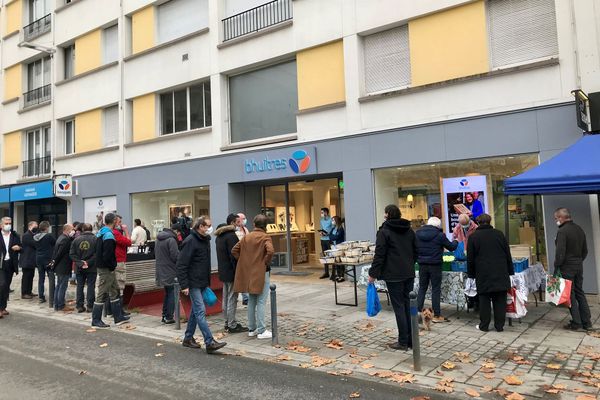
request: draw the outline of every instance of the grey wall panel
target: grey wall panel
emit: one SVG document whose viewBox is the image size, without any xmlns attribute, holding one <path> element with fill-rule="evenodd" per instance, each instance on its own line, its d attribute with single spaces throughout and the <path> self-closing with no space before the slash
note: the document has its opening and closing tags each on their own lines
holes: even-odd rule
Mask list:
<svg viewBox="0 0 600 400">
<path fill-rule="evenodd" d="M 345 185 L 344 192 L 344 196 L 346 227 L 346 236 L 347 240 L 375 240 L 376 227 L 373 223 L 374 219 L 375 201 L 374 203 L 372 173 L 371 169 L 365 169 L 357 170 L 353 170 L 345 171 L 343 177 Z"/>
<path fill-rule="evenodd" d="M 341 147 L 342 159 L 342 170 L 347 171 L 345 170 L 370 168 L 369 147 L 369 138 L 365 136 L 361 137 L 357 137 L 344 140 L 340 147 Z"/>
<path fill-rule="evenodd" d="M 537 110 L 536 114 L 538 138 L 540 151 L 544 151 L 562 149 L 568 147 L 578 140 L 582 135 L 576 124 L 576 112 L 574 104 L 572 107 L 552 108 Z"/>
</svg>

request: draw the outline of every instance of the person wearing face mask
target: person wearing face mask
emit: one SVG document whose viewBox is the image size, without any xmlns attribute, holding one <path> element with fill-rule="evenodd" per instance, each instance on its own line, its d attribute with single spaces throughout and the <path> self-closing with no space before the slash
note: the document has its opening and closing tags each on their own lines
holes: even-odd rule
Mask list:
<svg viewBox="0 0 600 400">
<path fill-rule="evenodd" d="M 323 255 L 325 255 L 325 251 L 330 249 L 330 238 L 329 236 L 333 228 L 333 222 L 329 214 L 329 208 L 322 208 L 320 215 L 321 215 L 320 222 L 320 228 L 319 232 L 321 236 L 320 239 L 321 247 Z M 319 279 L 325 279 L 330 277 L 329 270 L 329 265 L 325 263 L 324 268 L 324 274 Z M 334 279 L 335 273 L 332 276 L 332 280 Z"/>
<path fill-rule="evenodd" d="M 464 248 L 466 249 L 468 244 L 468 240 L 471 235 L 477 228 L 477 224 L 472 220 L 470 218 L 468 214 L 460 214 L 458 220 L 459 224 L 454 227 L 452 235 L 453 240 L 464 243 Z"/>
<path fill-rule="evenodd" d="M 72 239 L 75 233 L 73 226 L 74 225 L 68 224 L 63 225 L 63 231 L 57 240 L 54 249 L 52 257 L 52 263 L 54 267 L 54 271 L 56 278 L 56 282 L 54 294 L 54 310 L 67 312 L 75 310 L 74 308 L 65 306 L 65 298 L 69 280 L 72 270 L 72 261 L 70 255 L 70 251 Z"/>
<path fill-rule="evenodd" d="M 10 287 L 14 275 L 18 275 L 18 270 L 19 254 L 21 250 L 21 243 L 19 235 L 12 230 L 12 219 L 9 217 L 2 218 L 3 254 L 1 266 L 2 282 L 0 282 L 0 286 L 4 286 L 0 291 L 0 315 L 6 315 L 10 314 L 6 310 L 7 304 L 9 299 Z"/>
<path fill-rule="evenodd" d="M 177 277 L 184 295 L 190 297 L 192 307 L 182 345 L 189 348 L 200 349 L 201 345 L 195 341 L 194 336 L 197 324 L 203 336 L 207 353 L 212 354 L 225 346 L 226 342 L 217 342 L 213 336 L 206 319 L 206 309 L 203 298 L 203 292 L 210 286 L 211 274 L 211 259 L 210 236 L 213 230 L 211 219 L 207 216 L 201 216 L 195 221 L 190 234 L 184 241 L 181 251 L 177 259 Z"/>
<path fill-rule="evenodd" d="M 28 223 L 28 230 L 22 235 L 22 247 L 19 262 L 22 271 L 21 294 L 21 299 L 31 299 L 37 295 L 32 294 L 34 275 L 35 277 L 36 263 L 36 257 L 35 242 L 33 238 L 38 229 L 38 224 L 35 220 Z"/>
</svg>

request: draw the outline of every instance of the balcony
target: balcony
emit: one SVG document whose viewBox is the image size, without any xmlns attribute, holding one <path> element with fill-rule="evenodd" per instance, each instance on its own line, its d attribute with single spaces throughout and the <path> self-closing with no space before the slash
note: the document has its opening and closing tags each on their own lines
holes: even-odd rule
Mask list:
<svg viewBox="0 0 600 400">
<path fill-rule="evenodd" d="M 49 102 L 51 99 L 51 85 L 46 85 L 41 87 L 31 90 L 23 94 L 23 109 L 28 108 L 37 105 Z"/>
<path fill-rule="evenodd" d="M 252 33 L 256 32 L 269 27 L 292 19 L 292 0 L 276 0 L 270 2 L 229 17 L 223 20 L 224 42 Z"/>
<path fill-rule="evenodd" d="M 51 159 L 50 155 L 45 157 L 28 160 L 23 162 L 23 177 L 28 178 L 49 175 L 51 171 Z"/>
<path fill-rule="evenodd" d="M 28 41 L 41 35 L 51 30 L 51 14 L 49 14 L 31 23 L 23 28 L 24 36 L 24 41 Z"/>
</svg>

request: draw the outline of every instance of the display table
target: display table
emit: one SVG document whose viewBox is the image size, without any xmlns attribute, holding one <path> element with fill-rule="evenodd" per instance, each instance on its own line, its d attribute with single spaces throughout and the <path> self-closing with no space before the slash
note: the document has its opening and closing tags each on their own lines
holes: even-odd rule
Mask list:
<svg viewBox="0 0 600 400">
<path fill-rule="evenodd" d="M 370 260 L 369 262 L 359 263 L 338 263 L 332 264 L 334 269 L 338 266 L 343 267 L 344 271 L 344 277 L 348 276 L 352 280 L 354 291 L 354 303 L 342 303 L 338 301 L 338 289 L 337 285 L 338 281 L 334 280 L 334 284 L 335 300 L 336 305 L 354 306 L 358 306 L 357 283 L 358 285 L 357 272 L 357 267 L 362 266 L 366 266 L 362 268 L 363 272 L 365 267 L 370 268 Z"/>
</svg>

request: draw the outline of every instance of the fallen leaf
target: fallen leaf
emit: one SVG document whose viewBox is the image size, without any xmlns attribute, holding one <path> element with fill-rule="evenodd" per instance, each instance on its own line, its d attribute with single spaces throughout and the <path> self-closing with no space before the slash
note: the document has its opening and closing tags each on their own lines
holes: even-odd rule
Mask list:
<svg viewBox="0 0 600 400">
<path fill-rule="evenodd" d="M 227 337 L 227 333 L 223 332 L 219 332 L 215 334 L 214 337 L 217 341 L 223 339 L 226 335 Z"/>
<path fill-rule="evenodd" d="M 164 353 L 157 353 L 156 352 L 155 357 L 163 357 L 164 355 Z"/>
<path fill-rule="evenodd" d="M 576 400 L 596 400 L 596 398 L 594 396 L 586 394 L 584 394 L 576 397 Z"/>
<path fill-rule="evenodd" d="M 569 357 L 569 355 L 564 353 L 558 352 L 555 356 L 556 359 L 561 360 L 563 361 L 568 359 Z"/>
<path fill-rule="evenodd" d="M 480 371 L 485 374 L 488 373 L 494 373 L 495 371 L 495 369 L 491 368 L 481 368 Z"/>
<path fill-rule="evenodd" d="M 337 339 L 332 339 L 328 344 L 327 342 L 326 347 L 331 348 L 337 350 L 342 350 L 343 348 L 343 342 Z"/>
<path fill-rule="evenodd" d="M 357 329 L 363 331 L 372 331 L 375 327 L 375 325 L 370 321 L 366 322 L 354 327 Z"/>
<path fill-rule="evenodd" d="M 374 365 L 372 364 L 365 363 L 367 364 L 362 364 L 361 367 L 365 369 L 369 369 L 374 367 Z"/>
<path fill-rule="evenodd" d="M 393 373 L 393 374 L 388 380 L 393 382 L 400 383 L 414 383 L 415 379 L 414 375 L 412 374 Z"/>
<path fill-rule="evenodd" d="M 500 395 L 500 396 L 505 397 L 509 395 L 509 392 L 505 389 L 499 388 L 501 389 L 494 390 L 494 392 L 495 392 Z"/>
<path fill-rule="evenodd" d="M 311 349 L 307 347 L 302 345 L 303 342 L 299 341 L 292 341 L 287 344 L 286 349 L 289 350 L 301 353 L 307 353 L 311 351 Z"/>
<path fill-rule="evenodd" d="M 506 395 L 506 400 L 525 400 L 525 397 L 524 397 L 518 393 L 514 392 L 512 392 L 512 393 L 507 396 Z"/>
<path fill-rule="evenodd" d="M 487 369 L 492 369 L 492 370 L 496 368 L 496 367 L 495 363 L 491 362 L 485 362 L 482 364 L 482 368 Z"/>
<path fill-rule="evenodd" d="M 492 391 L 493 389 L 493 387 L 489 386 L 484 386 L 482 389 L 482 391 L 488 393 Z"/>
<path fill-rule="evenodd" d="M 136 326 L 128 324 L 129 325 L 125 325 L 124 329 L 127 330 L 135 330 L 136 328 Z"/>
<path fill-rule="evenodd" d="M 454 353 L 454 356 L 457 361 L 464 363 L 472 363 L 473 361 L 471 358 L 470 354 L 467 352 L 458 352 Z"/>
<path fill-rule="evenodd" d="M 108 347 L 108 343 L 103 343 L 98 347 L 103 348 L 104 348 Z"/>
<path fill-rule="evenodd" d="M 455 364 L 449 361 L 445 361 L 447 362 L 442 363 L 441 366 L 446 369 L 451 370 L 455 368 L 456 366 Z"/>
<path fill-rule="evenodd" d="M 488 379 L 489 380 L 495 379 L 495 375 L 492 373 L 486 373 L 485 375 L 484 373 L 484 378 Z"/>
<path fill-rule="evenodd" d="M 360 396 L 361 396 L 359 392 L 352 392 L 349 396 L 349 398 L 360 398 Z"/>
<path fill-rule="evenodd" d="M 556 389 L 562 390 L 566 390 L 567 389 L 567 385 L 563 384 L 553 384 L 552 387 Z"/>
<path fill-rule="evenodd" d="M 415 397 L 413 397 L 409 400 L 430 400 L 432 399 L 428 396 L 419 396 Z"/>
<path fill-rule="evenodd" d="M 325 331 L 326 329 L 327 328 L 320 326 L 322 327 L 318 327 L 317 326 L 316 331 L 320 333 Z"/>
<path fill-rule="evenodd" d="M 299 365 L 301 368 L 306 369 L 311 367 L 312 366 L 311 364 L 303 363 Z"/>
<path fill-rule="evenodd" d="M 454 385 L 453 383 L 454 379 L 452 378 L 444 378 L 438 382 L 435 388 L 435 390 L 436 390 L 447 393 L 451 393 L 455 390 L 453 389 Z"/>
<path fill-rule="evenodd" d="M 389 378 L 393 376 L 394 374 L 394 373 L 388 370 L 383 370 L 385 371 L 373 371 L 368 374 L 371 376 L 377 376 L 381 378 Z"/>
<path fill-rule="evenodd" d="M 311 362 L 312 366 L 315 367 L 319 367 L 334 363 L 336 361 L 335 360 L 322 357 L 318 356 L 313 356 Z"/>
<path fill-rule="evenodd" d="M 85 370 L 81 370 L 80 372 L 79 370 L 79 375 L 87 375 L 88 373 L 89 372 Z"/>
<path fill-rule="evenodd" d="M 299 331 L 298 333 L 297 331 L 297 336 L 306 336 L 308 332 L 306 331 Z"/>
<path fill-rule="evenodd" d="M 509 376 L 504 377 L 504 380 L 507 384 L 512 385 L 522 385 L 523 383 L 524 382 L 517 377 L 513 375 L 509 375 Z"/>
<path fill-rule="evenodd" d="M 552 364 L 547 364 L 547 369 L 555 370 L 559 370 L 561 369 L 561 365 L 559 364 L 554 364 L 550 363 Z"/>
<path fill-rule="evenodd" d="M 92 333 L 96 332 L 96 329 L 92 328 L 88 329 L 85 331 L 88 333 Z"/>
<path fill-rule="evenodd" d="M 327 373 L 331 375 L 338 376 L 345 376 L 353 374 L 351 370 L 340 370 L 338 371 L 328 371 Z"/>
<path fill-rule="evenodd" d="M 480 396 L 480 394 L 476 391 L 470 388 L 469 388 L 465 390 L 465 393 L 470 396 L 474 398 L 479 398 Z"/>
<path fill-rule="evenodd" d="M 559 394 L 561 391 L 557 389 L 552 388 L 550 389 L 545 390 L 546 393 L 553 394 Z"/>
</svg>

